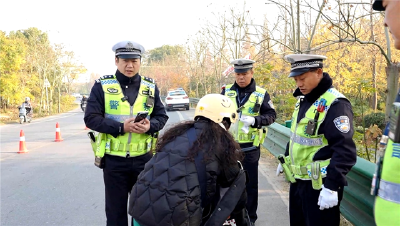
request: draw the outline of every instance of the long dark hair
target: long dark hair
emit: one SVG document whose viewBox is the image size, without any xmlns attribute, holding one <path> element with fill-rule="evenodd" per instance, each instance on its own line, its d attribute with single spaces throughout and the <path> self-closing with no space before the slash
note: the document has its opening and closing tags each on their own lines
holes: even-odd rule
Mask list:
<svg viewBox="0 0 400 226">
<path fill-rule="evenodd" d="M 188 121 L 182 122 L 167 130 L 158 140 L 156 148 L 156 152 L 160 152 L 164 146 L 173 141 L 179 136 L 186 132 L 189 128 L 194 127 L 194 123 L 204 123 L 203 129 L 200 135 L 192 147 L 188 150 L 188 156 L 189 160 L 194 161 L 194 158 L 200 150 L 204 150 L 204 157 L 206 162 L 211 159 L 214 154 L 219 157 L 221 161 L 220 162 L 223 168 L 227 168 L 233 164 L 237 164 L 238 159 L 240 162 L 243 158 L 243 154 L 240 150 L 240 147 L 229 132 L 225 130 L 218 124 L 204 117 L 200 117 L 195 121 Z M 222 123 L 226 126 L 231 123 L 225 121 Z"/>
</svg>

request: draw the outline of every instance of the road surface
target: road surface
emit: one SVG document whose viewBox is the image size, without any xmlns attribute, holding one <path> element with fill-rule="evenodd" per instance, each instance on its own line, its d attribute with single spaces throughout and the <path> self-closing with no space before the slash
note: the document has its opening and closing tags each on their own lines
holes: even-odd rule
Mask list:
<svg viewBox="0 0 400 226">
<path fill-rule="evenodd" d="M 105 225 L 104 188 L 102 176 L 102 171 L 93 165 L 93 155 L 83 120 L 83 113 L 79 108 L 67 113 L 35 120 L 31 123 L 21 124 L 9 124 L 0 126 L 0 141 L 1 189 L 1 226 L 23 225 L 38 226 L 48 225 L 69 226 Z M 259 218 L 255 225 L 262 226 L 268 225 L 281 226 L 288 225 L 287 196 L 275 183 L 277 179 L 274 174 L 275 165 L 261 160 L 259 170 L 259 208 L 258 212 Z M 170 118 L 166 127 L 167 128 L 181 121 L 193 118 L 194 108 L 187 111 L 175 111 L 167 112 Z M 24 131 L 28 153 L 18 154 L 20 129 Z M 62 142 L 54 142 L 57 122 L 60 124 Z"/>
</svg>

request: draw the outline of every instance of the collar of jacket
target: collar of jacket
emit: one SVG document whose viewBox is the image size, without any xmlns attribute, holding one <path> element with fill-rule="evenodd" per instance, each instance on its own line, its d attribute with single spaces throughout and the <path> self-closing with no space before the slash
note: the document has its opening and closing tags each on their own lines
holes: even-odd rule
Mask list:
<svg viewBox="0 0 400 226">
<path fill-rule="evenodd" d="M 118 69 L 115 74 L 118 81 L 121 85 L 126 85 L 133 84 L 135 83 L 140 82 L 140 77 L 138 73 L 132 77 L 130 78 L 121 73 Z"/>
<path fill-rule="evenodd" d="M 332 80 L 328 73 L 323 72 L 323 77 L 317 87 L 313 89 L 310 93 L 305 95 L 305 99 L 309 102 L 314 102 L 324 93 L 330 88 L 332 87 Z M 293 94 L 294 97 L 303 96 L 304 96 L 301 92 L 299 88 L 297 88 Z"/>
<path fill-rule="evenodd" d="M 251 93 L 255 91 L 256 89 L 256 84 L 254 79 L 252 77 L 250 84 L 243 88 L 242 88 L 235 82 L 231 88 L 232 91 L 232 89 L 236 91 L 238 89 L 240 93 L 244 92 L 245 93 Z"/>
</svg>

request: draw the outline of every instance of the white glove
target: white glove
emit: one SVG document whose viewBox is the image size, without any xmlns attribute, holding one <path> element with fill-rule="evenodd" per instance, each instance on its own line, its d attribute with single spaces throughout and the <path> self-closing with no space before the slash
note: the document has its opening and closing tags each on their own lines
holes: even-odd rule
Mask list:
<svg viewBox="0 0 400 226">
<path fill-rule="evenodd" d="M 335 191 L 333 191 L 324 187 L 324 185 L 322 185 L 322 189 L 320 193 L 320 195 L 318 199 L 318 205 L 320 206 L 320 210 L 328 209 L 338 205 L 338 193 Z"/>
<path fill-rule="evenodd" d="M 249 126 L 245 126 L 247 125 L 244 126 L 240 129 L 246 134 L 248 134 L 249 130 Z"/>
<path fill-rule="evenodd" d="M 247 127 L 251 125 L 252 126 L 253 126 L 255 122 L 255 118 L 251 116 L 241 116 L 239 120 L 244 123 L 244 126 L 248 126 Z"/>
<path fill-rule="evenodd" d="M 280 162 L 279 164 L 276 171 L 276 176 L 279 176 L 280 173 L 283 173 L 283 168 Z"/>
</svg>

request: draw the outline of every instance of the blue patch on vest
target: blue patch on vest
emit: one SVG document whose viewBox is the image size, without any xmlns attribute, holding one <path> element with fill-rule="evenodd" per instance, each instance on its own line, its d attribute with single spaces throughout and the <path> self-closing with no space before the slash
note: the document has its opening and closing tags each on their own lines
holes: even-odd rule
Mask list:
<svg viewBox="0 0 400 226">
<path fill-rule="evenodd" d="M 101 80 L 101 84 L 103 85 L 108 84 L 117 84 L 118 83 L 117 80 L 111 79 L 113 80 Z"/>
<path fill-rule="evenodd" d="M 147 106 L 146 103 L 143 103 L 144 112 L 145 111 L 149 111 L 150 109 L 151 108 Z"/>
<path fill-rule="evenodd" d="M 248 109 L 248 113 L 253 114 L 254 114 L 253 109 L 253 107 L 249 107 Z"/>
<path fill-rule="evenodd" d="M 345 97 L 345 96 L 335 89 L 333 88 L 331 88 L 326 91 L 332 94 L 337 97 Z"/>
<path fill-rule="evenodd" d="M 392 156 L 390 157 L 395 157 L 400 159 L 400 144 L 396 143 L 393 143 L 393 149 Z"/>
<path fill-rule="evenodd" d="M 144 80 L 141 80 L 141 84 L 147 86 L 151 88 L 155 88 L 155 84 L 153 83 L 148 82 Z"/>
<path fill-rule="evenodd" d="M 252 94 L 259 97 L 264 98 L 265 94 L 255 91 L 252 93 Z"/>
<path fill-rule="evenodd" d="M 110 100 L 110 104 L 109 102 L 110 106 L 110 108 L 113 109 L 117 110 L 117 109 L 119 105 L 119 101 L 114 100 Z"/>
</svg>

